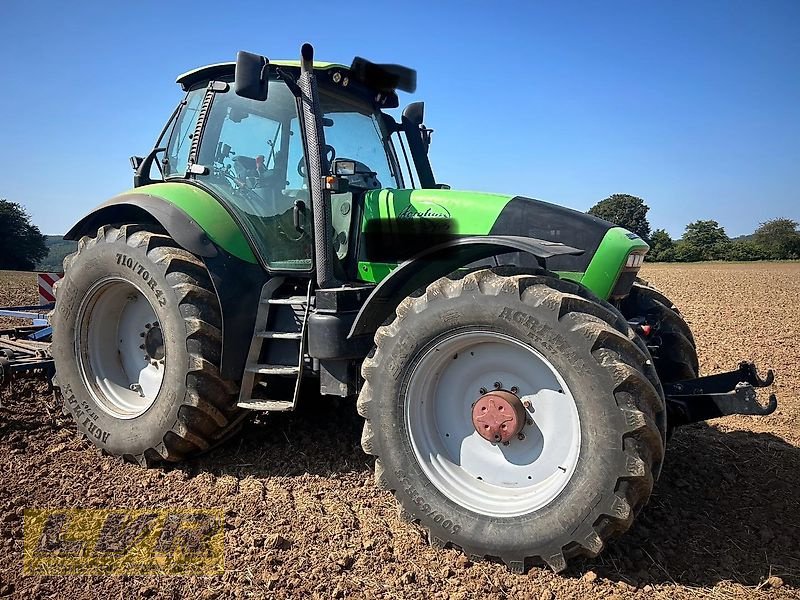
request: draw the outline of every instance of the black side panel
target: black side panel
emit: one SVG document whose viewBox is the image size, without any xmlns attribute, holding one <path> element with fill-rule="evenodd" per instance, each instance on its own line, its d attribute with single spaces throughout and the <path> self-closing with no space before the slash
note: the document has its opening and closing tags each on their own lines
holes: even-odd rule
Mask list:
<svg viewBox="0 0 800 600">
<path fill-rule="evenodd" d="M 203 258 L 216 256 L 218 251 L 201 227 L 181 209 L 163 199 L 147 194 L 126 194 L 109 200 L 84 217 L 64 235 L 64 239 L 77 240 L 83 235 L 93 235 L 101 225 L 137 222 L 157 222 L 183 248 Z"/>
<path fill-rule="evenodd" d="M 503 210 L 491 230 L 489 235 L 516 235 L 548 240 L 583 249 L 585 253 L 579 256 L 571 255 L 562 255 L 547 259 L 547 269 L 559 271 L 585 271 L 606 232 L 615 225 L 596 217 L 571 209 L 533 199 L 518 196 L 512 199 Z M 518 253 L 514 255 L 508 255 L 500 262 L 522 266 L 537 266 L 532 256 Z"/>
<path fill-rule="evenodd" d="M 433 247 L 404 262 L 378 284 L 361 309 L 349 333 L 348 338 L 371 335 L 394 310 L 403 299 L 415 291 L 461 268 L 486 258 L 512 253 L 518 253 L 531 259 L 535 266 L 542 268 L 554 258 L 566 255 L 581 255 L 583 250 L 552 241 L 514 236 L 487 235 L 456 238 Z"/>
<path fill-rule="evenodd" d="M 241 379 L 254 329 L 261 289 L 269 277 L 258 265 L 243 261 L 219 249 L 215 257 L 204 257 L 204 262 L 211 276 L 220 305 L 223 325 L 223 348 L 221 360 L 221 374 L 223 378 L 233 380 Z"/>
</svg>

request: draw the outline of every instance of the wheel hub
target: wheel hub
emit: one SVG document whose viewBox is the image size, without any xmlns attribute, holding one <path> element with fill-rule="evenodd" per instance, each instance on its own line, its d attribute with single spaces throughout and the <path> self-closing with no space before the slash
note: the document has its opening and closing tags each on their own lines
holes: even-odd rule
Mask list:
<svg viewBox="0 0 800 600">
<path fill-rule="evenodd" d="M 148 323 L 146 327 L 146 332 L 144 336 L 144 349 L 146 354 L 146 358 L 157 361 L 164 359 L 165 353 L 163 335 L 159 325 L 156 321 L 151 327 Z"/>
<path fill-rule="evenodd" d="M 524 405 L 517 395 L 505 390 L 494 390 L 481 396 L 472 408 L 472 422 L 478 434 L 485 439 L 494 443 L 506 443 L 520 434 L 526 422 L 526 413 Z"/>
</svg>

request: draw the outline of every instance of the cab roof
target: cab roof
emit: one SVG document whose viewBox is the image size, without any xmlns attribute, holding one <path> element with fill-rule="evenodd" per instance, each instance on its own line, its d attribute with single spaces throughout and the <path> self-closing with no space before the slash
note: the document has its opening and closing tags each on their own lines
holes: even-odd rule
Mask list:
<svg viewBox="0 0 800 600">
<path fill-rule="evenodd" d="M 176 81 L 181 87 L 182 91 L 187 91 L 198 82 L 209 81 L 221 76 L 233 76 L 236 62 L 228 62 L 216 63 L 200 67 L 186 72 L 178 76 Z M 317 70 L 326 71 L 335 69 L 348 71 L 350 67 L 337 63 L 314 61 L 314 68 Z M 270 60 L 270 64 L 285 67 L 289 67 L 300 68 L 300 60 Z"/>
</svg>

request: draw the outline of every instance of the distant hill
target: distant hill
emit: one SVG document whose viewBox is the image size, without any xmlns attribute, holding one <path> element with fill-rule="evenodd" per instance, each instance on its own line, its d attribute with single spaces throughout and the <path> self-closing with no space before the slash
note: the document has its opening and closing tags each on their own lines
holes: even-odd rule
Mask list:
<svg viewBox="0 0 800 600">
<path fill-rule="evenodd" d="M 66 255 L 76 251 L 77 245 L 77 241 L 68 241 L 64 240 L 62 235 L 46 235 L 45 245 L 48 247 L 49 252 L 47 256 L 38 263 L 37 267 L 37 271 L 44 272 L 61 272 L 63 267 L 63 260 Z"/>
<path fill-rule="evenodd" d="M 744 234 L 746 235 L 742 235 L 735 237 L 731 238 L 731 241 L 753 241 L 754 237 L 754 234 Z"/>
</svg>

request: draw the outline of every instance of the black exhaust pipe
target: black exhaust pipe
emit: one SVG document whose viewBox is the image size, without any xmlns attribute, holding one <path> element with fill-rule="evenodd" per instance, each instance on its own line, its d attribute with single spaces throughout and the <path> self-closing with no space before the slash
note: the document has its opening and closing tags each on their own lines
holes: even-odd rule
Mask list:
<svg viewBox="0 0 800 600">
<path fill-rule="evenodd" d="M 329 167 L 324 151 L 325 145 L 324 132 L 319 104 L 316 79 L 313 68 L 313 47 L 307 43 L 301 47 L 301 73 L 297 83 L 301 91 L 301 116 L 305 134 L 307 167 L 314 223 L 315 261 L 317 286 L 321 288 L 332 287 L 336 284 L 333 265 L 332 222 L 330 210 L 330 191 L 324 188 L 322 180 L 323 175 L 329 173 Z"/>
</svg>

